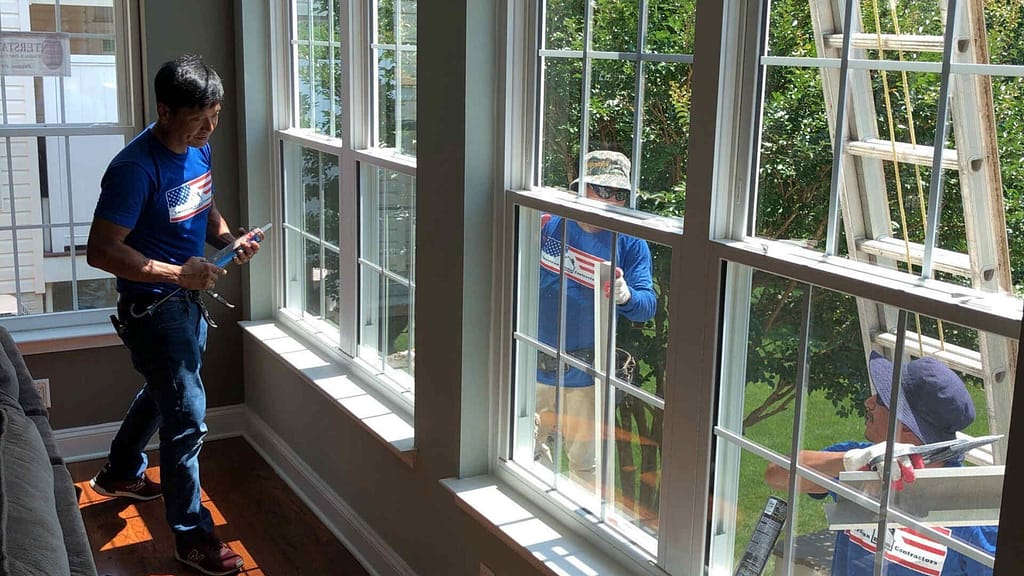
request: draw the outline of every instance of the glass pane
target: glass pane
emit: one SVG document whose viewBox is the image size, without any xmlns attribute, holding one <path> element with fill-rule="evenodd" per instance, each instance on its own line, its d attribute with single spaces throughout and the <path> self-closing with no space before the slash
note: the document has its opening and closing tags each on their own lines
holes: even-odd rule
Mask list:
<svg viewBox="0 0 1024 576">
<path fill-rule="evenodd" d="M 543 74 L 544 88 L 542 114 L 540 185 L 565 188 L 575 178 L 578 171 L 578 161 L 581 111 L 582 61 L 573 59 L 545 58 Z"/>
<path fill-rule="evenodd" d="M 615 424 L 610 442 L 613 451 L 611 484 L 613 488 L 615 506 L 610 521 L 620 529 L 634 535 L 634 539 L 650 546 L 657 540 L 659 532 L 664 410 L 632 396 L 622 396 L 613 392 L 615 399 Z"/>
<path fill-rule="evenodd" d="M 683 216 L 685 204 L 685 183 L 687 146 L 690 130 L 690 118 L 689 113 L 692 90 L 690 79 L 691 68 L 687 65 L 660 63 L 647 63 L 644 68 L 646 91 L 643 106 L 643 136 L 639 185 L 640 193 L 637 206 L 644 211 L 667 216 Z"/>
<path fill-rule="evenodd" d="M 584 33 L 585 4 L 584 0 L 568 0 L 570 1 L 548 2 L 544 5 L 545 25 L 545 40 L 543 48 L 553 50 L 582 50 Z"/>
<path fill-rule="evenodd" d="M 334 246 L 339 246 L 340 190 L 338 157 L 328 154 L 321 154 L 321 167 L 320 180 L 322 184 L 324 208 L 322 217 L 324 221 L 324 241 Z"/>
<path fill-rule="evenodd" d="M 342 90 L 345 74 L 343 69 L 342 54 L 341 48 L 337 45 L 332 45 L 330 49 L 331 58 L 333 85 L 330 103 L 330 114 L 332 118 L 332 130 L 329 134 L 337 138 L 342 138 L 342 120 L 341 115 L 343 111 L 342 98 L 343 100 Z"/>
<path fill-rule="evenodd" d="M 325 298 L 325 306 L 324 319 L 337 328 L 341 322 L 340 297 L 340 256 L 338 252 L 330 248 L 325 247 L 324 254 L 324 270 L 323 279 Z"/>
<path fill-rule="evenodd" d="M 321 293 L 327 274 L 321 263 L 320 245 L 313 241 L 306 239 L 304 243 L 304 257 L 305 267 L 308 272 L 304 281 L 305 286 L 303 311 L 313 317 L 320 318 L 321 310 Z"/>
<path fill-rule="evenodd" d="M 790 507 L 794 550 L 789 562 L 796 566 L 847 573 L 870 573 L 879 536 L 875 531 L 884 498 L 873 458 L 884 460 L 884 450 L 895 440 L 897 451 L 928 444 L 1008 432 L 1012 385 L 1007 359 L 1016 356 L 1018 342 L 927 317 L 905 314 L 905 332 L 896 331 L 901 314 L 896 308 L 826 290 L 738 266 L 730 266 L 730 284 L 738 301 L 749 298 L 749 315 L 740 314 L 731 325 L 746 327 L 746 363 L 724 362 L 718 425 L 755 445 L 789 457 L 795 432 L 801 429 L 799 462 L 841 485 L 830 487 L 802 473 L 796 488 L 801 495 Z M 894 483 L 889 493 L 889 518 L 901 526 L 885 533 L 889 560 L 924 573 L 943 573 L 943 562 L 965 567 L 973 563 L 933 534 L 926 534 L 895 516 L 902 514 L 987 553 L 993 553 L 1002 483 L 1001 461 L 1006 448 L 1004 439 L 968 447 L 965 459 L 949 450 L 916 463 L 908 462 L 917 479 Z M 716 472 L 716 532 L 713 555 L 715 566 L 727 570 L 740 559 L 758 516 L 770 496 L 789 501 L 789 470 L 767 462 L 725 436 L 720 436 Z M 895 394 L 892 355 L 899 342 L 903 347 L 901 390 Z M 769 564 L 779 567 L 785 547 L 785 534 Z M 867 340 L 861 334 L 862 326 L 878 325 Z M 801 400 L 802 412 L 795 413 L 796 398 Z M 798 384 L 803 373 L 807 388 Z"/>
<path fill-rule="evenodd" d="M 112 278 L 79 280 L 77 286 L 78 310 L 82 310 L 114 307 L 117 303 L 116 280 Z M 72 282 L 68 281 L 47 282 L 47 290 L 52 300 L 52 307 L 46 312 L 63 312 L 77 310 L 74 306 L 72 288 Z M 81 265 L 79 271 L 85 271 Z"/>
<path fill-rule="evenodd" d="M 1012 3 L 994 2 L 985 4 L 985 21 L 988 38 L 987 45 L 990 63 L 1009 65 L 1024 65 L 1024 48 L 1019 41 L 1021 21 L 1023 17 L 1019 6 Z"/>
<path fill-rule="evenodd" d="M 394 4 L 395 0 L 377 0 L 376 5 L 376 11 L 377 24 L 376 33 L 377 35 L 376 42 L 380 44 L 396 44 L 395 35 Z"/>
<path fill-rule="evenodd" d="M 401 45 L 414 46 L 417 44 L 417 30 L 416 26 L 417 20 L 417 4 L 416 0 L 399 0 L 400 10 L 398 25 L 398 35 Z"/>
<path fill-rule="evenodd" d="M 377 146 L 388 148 L 396 147 L 396 105 L 398 94 L 398 90 L 396 77 L 398 64 L 396 60 L 396 52 L 392 50 L 378 50 L 377 93 Z"/>
<path fill-rule="evenodd" d="M 316 92 L 313 101 L 315 128 L 316 132 L 329 135 L 334 133 L 333 121 L 334 91 L 332 70 L 331 49 L 327 46 L 314 46 L 314 83 Z"/>
<path fill-rule="evenodd" d="M 616 150 L 631 158 L 633 146 L 634 118 L 636 90 L 635 64 L 627 61 L 611 60 L 593 60 L 592 64 L 591 77 L 591 89 L 589 105 L 589 150 Z"/>
<path fill-rule="evenodd" d="M 645 49 L 649 52 L 658 53 L 693 54 L 694 19 L 696 4 L 696 0 L 648 0 L 648 25 Z"/>
<path fill-rule="evenodd" d="M 302 177 L 304 225 L 304 231 L 319 238 L 321 234 L 322 198 L 322 193 L 320 176 L 322 175 L 320 164 L 322 153 L 317 150 L 302 148 Z"/>
<path fill-rule="evenodd" d="M 297 39 L 305 41 L 311 39 L 311 19 L 310 15 L 312 11 L 311 5 L 314 0 L 294 0 L 295 15 L 297 27 Z"/>
<path fill-rule="evenodd" d="M 591 48 L 596 51 L 629 52 L 636 52 L 637 46 L 639 11 L 639 2 L 635 1 L 609 0 L 595 0 L 593 4 L 593 24 Z"/>
<path fill-rule="evenodd" d="M 643 541 L 657 532 L 657 502 L 660 489 L 662 409 L 652 398 L 663 396 L 667 324 L 652 319 L 667 317 L 669 250 L 635 238 L 520 206 L 518 248 L 516 401 L 518 418 L 514 458 L 535 463 L 537 474 L 584 498 L 594 497 L 615 503 L 608 511 L 608 520 Z M 540 348 L 539 343 L 563 352 L 561 358 Z M 585 503 L 593 511 L 599 510 L 594 501 Z M 611 381 L 607 373 L 609 365 L 615 368 Z"/>
<path fill-rule="evenodd" d="M 417 84 L 416 63 L 416 50 L 402 50 L 400 54 L 400 81 L 398 85 L 399 92 L 396 105 L 400 116 L 401 144 L 400 153 L 414 156 L 416 151 L 416 88 Z"/>
<path fill-rule="evenodd" d="M 311 47 L 304 43 L 297 46 L 297 64 L 298 110 L 298 120 L 300 128 L 313 128 L 313 74 L 311 56 Z"/>
<path fill-rule="evenodd" d="M 363 164 L 361 168 L 360 202 L 362 239 L 360 245 L 362 263 L 361 268 L 360 356 L 388 369 L 404 372 L 410 379 L 400 382 L 401 387 L 411 390 L 414 350 L 412 316 L 415 288 L 413 244 L 415 240 L 415 180 L 411 176 L 381 167 Z"/>
<path fill-rule="evenodd" d="M 311 4 L 312 8 L 310 22 L 312 34 L 312 39 L 316 42 L 325 42 L 330 41 L 332 37 L 330 25 L 331 21 L 329 17 L 332 6 L 335 2 L 331 0 L 313 0 Z"/>
<path fill-rule="evenodd" d="M 43 218 L 52 224 L 66 224 L 73 220 L 76 226 L 77 243 L 84 246 L 100 189 L 100 182 L 107 165 L 125 144 L 124 137 L 113 135 L 40 138 L 38 148 L 40 176 L 42 182 L 41 195 Z M 48 239 L 52 251 L 63 251 L 71 239 L 51 233 Z"/>
</svg>

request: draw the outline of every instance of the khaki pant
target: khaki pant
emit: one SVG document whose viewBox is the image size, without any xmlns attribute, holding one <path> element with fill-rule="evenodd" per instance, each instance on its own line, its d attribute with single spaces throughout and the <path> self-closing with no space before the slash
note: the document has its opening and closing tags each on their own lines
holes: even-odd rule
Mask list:
<svg viewBox="0 0 1024 576">
<path fill-rule="evenodd" d="M 558 431 L 561 435 L 571 474 L 586 482 L 593 483 L 596 466 L 595 409 L 595 386 L 575 387 L 562 387 L 559 405 L 562 413 L 560 424 L 556 414 L 556 386 L 538 383 L 536 388 L 535 453 L 539 455 L 547 452 L 548 448 L 544 444 L 548 437 Z"/>
</svg>

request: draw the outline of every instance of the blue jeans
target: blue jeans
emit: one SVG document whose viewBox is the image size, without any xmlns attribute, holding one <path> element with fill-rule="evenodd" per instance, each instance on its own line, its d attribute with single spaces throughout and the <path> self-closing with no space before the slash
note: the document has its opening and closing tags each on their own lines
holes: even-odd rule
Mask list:
<svg viewBox="0 0 1024 576">
<path fill-rule="evenodd" d="M 145 383 L 133 401 L 111 446 L 109 457 L 110 475 L 125 480 L 141 477 L 148 464 L 144 448 L 159 429 L 160 475 L 167 520 L 177 537 L 210 534 L 214 531 L 210 512 L 202 505 L 198 457 L 207 428 L 204 421 L 206 406 L 205 390 L 200 376 L 201 358 L 206 346 L 207 324 L 196 301 L 181 294 L 161 304 L 150 314 L 135 319 L 129 310 L 138 314 L 154 300 L 148 297 L 140 298 L 122 297 L 118 307 L 118 316 L 126 326 L 123 337 L 130 351 L 133 366 L 145 379 Z"/>
</svg>

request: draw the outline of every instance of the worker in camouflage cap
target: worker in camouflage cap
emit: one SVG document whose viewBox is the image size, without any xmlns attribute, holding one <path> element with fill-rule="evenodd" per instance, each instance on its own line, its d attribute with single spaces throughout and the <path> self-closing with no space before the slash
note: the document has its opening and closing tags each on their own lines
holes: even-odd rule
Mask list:
<svg viewBox="0 0 1024 576">
<path fill-rule="evenodd" d="M 631 186 L 630 178 L 631 164 L 627 156 L 619 152 L 607 150 L 597 150 L 588 153 L 584 159 L 584 172 L 583 179 L 587 185 L 595 188 L 594 192 L 602 199 L 610 199 L 613 195 L 618 202 L 623 202 L 628 199 Z M 571 190 L 577 191 L 580 179 L 576 179 L 570 185 Z"/>
</svg>

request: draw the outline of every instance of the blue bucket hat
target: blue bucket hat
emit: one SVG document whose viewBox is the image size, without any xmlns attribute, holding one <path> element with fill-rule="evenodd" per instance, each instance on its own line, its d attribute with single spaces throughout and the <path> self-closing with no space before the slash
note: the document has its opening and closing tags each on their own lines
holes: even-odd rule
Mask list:
<svg viewBox="0 0 1024 576">
<path fill-rule="evenodd" d="M 958 375 L 941 362 L 933 358 L 917 358 L 903 366 L 897 413 L 897 418 L 925 443 L 931 443 L 956 439 L 956 432 L 962 430 L 971 424 L 975 418 L 975 407 L 964 383 Z M 869 362 L 869 374 L 882 403 L 888 410 L 888 403 L 891 396 L 893 363 L 877 352 L 872 351 Z"/>
</svg>

